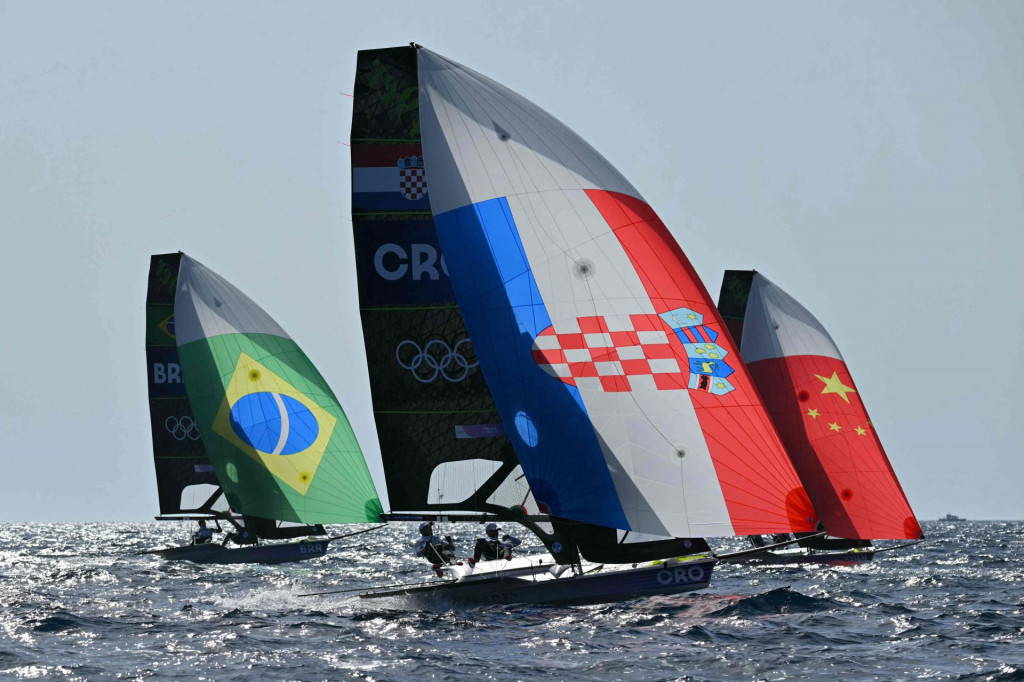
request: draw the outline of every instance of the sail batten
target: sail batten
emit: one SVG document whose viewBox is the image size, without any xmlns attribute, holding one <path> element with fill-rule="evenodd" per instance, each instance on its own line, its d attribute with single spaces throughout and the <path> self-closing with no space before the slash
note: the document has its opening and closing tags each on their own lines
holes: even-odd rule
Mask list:
<svg viewBox="0 0 1024 682">
<path fill-rule="evenodd" d="M 673 237 L 628 181 L 587 143 L 545 111 L 496 82 L 423 48 L 418 51 L 424 167 L 432 187 L 430 205 L 454 291 L 482 370 L 538 503 L 553 516 L 662 536 L 810 530 L 815 520 L 807 498 L 707 293 Z"/>
</svg>

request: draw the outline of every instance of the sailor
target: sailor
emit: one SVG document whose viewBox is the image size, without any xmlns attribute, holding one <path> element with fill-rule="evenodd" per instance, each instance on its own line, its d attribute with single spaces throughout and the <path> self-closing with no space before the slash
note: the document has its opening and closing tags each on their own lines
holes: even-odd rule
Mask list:
<svg viewBox="0 0 1024 682">
<path fill-rule="evenodd" d="M 202 519 L 198 521 L 199 528 L 193 533 L 193 545 L 208 544 L 212 541 L 213 531 L 206 526 L 206 521 Z"/>
<path fill-rule="evenodd" d="M 502 558 L 510 561 L 512 554 L 512 549 L 521 544 L 521 540 L 508 534 L 504 534 L 499 541 L 499 534 L 500 528 L 494 523 L 488 523 L 485 529 L 486 536 L 478 539 L 475 546 L 473 558 L 469 561 L 471 566 L 482 559 L 491 560 Z"/>
<path fill-rule="evenodd" d="M 435 566 L 435 571 L 443 564 L 450 564 L 455 562 L 455 549 L 451 536 L 445 534 L 443 538 L 433 535 L 433 522 L 422 522 L 419 527 L 420 537 L 416 544 L 415 551 L 417 556 L 424 558 Z"/>
<path fill-rule="evenodd" d="M 236 531 L 227 533 L 221 545 L 226 546 L 231 542 L 240 545 L 254 545 L 258 544 L 258 538 L 255 533 L 249 530 L 246 526 L 244 516 L 236 518 L 229 515 L 228 519 L 234 526 Z M 229 510 L 229 514 L 235 511 L 233 508 Z"/>
</svg>

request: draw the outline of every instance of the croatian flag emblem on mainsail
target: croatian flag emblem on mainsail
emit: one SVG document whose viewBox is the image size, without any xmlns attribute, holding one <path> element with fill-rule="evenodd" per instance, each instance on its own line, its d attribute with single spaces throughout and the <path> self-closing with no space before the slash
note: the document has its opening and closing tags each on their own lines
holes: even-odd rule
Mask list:
<svg viewBox="0 0 1024 682">
<path fill-rule="evenodd" d="M 399 174 L 399 185 L 402 196 L 407 200 L 414 201 L 424 197 L 427 193 L 427 186 L 422 156 L 410 156 L 398 160 Z"/>
<path fill-rule="evenodd" d="M 661 315 L 644 314 L 618 318 L 598 316 L 576 318 L 574 325 L 565 325 L 557 331 L 553 325 L 541 331 L 534 341 L 533 358 L 543 370 L 566 384 L 608 392 L 625 392 L 642 389 L 661 390 L 700 390 L 722 396 L 735 388 L 725 379 L 735 371 L 723 359 L 728 352 L 716 344 L 717 332 L 703 325 L 703 316 L 690 309 L 680 308 Z"/>
<path fill-rule="evenodd" d="M 417 143 L 395 144 L 357 143 L 352 146 L 352 164 L 353 209 L 357 211 L 387 211 L 404 212 L 429 210 L 426 177 L 421 145 Z"/>
</svg>

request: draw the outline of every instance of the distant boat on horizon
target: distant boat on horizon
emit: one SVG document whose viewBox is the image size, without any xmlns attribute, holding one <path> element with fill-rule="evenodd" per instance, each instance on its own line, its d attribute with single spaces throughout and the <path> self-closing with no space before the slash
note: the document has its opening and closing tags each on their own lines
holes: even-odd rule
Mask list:
<svg viewBox="0 0 1024 682">
<path fill-rule="evenodd" d="M 953 514 L 946 514 L 944 518 L 940 520 L 951 522 L 957 522 L 966 521 L 966 519 Z"/>
</svg>

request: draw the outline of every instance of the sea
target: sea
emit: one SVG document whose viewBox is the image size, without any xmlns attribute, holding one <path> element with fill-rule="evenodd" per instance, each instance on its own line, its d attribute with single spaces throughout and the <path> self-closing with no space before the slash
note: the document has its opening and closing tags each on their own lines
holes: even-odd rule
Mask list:
<svg viewBox="0 0 1024 682">
<path fill-rule="evenodd" d="M 288 565 L 205 566 L 166 561 L 140 551 L 185 543 L 192 529 L 185 523 L 0 523 L 0 680 L 572 680 L 1024 680 L 1024 522 L 925 522 L 926 543 L 878 555 L 874 562 L 853 567 L 763 567 L 719 565 L 707 590 L 675 596 L 639 598 L 591 607 L 463 606 L 432 598 L 359 599 L 357 589 L 430 579 L 429 567 L 410 555 L 416 532 L 411 524 L 395 524 L 336 543 L 325 557 Z M 447 527 L 464 548 L 470 546 L 476 526 Z M 742 547 L 733 538 L 718 545 L 721 551 Z"/>
</svg>

